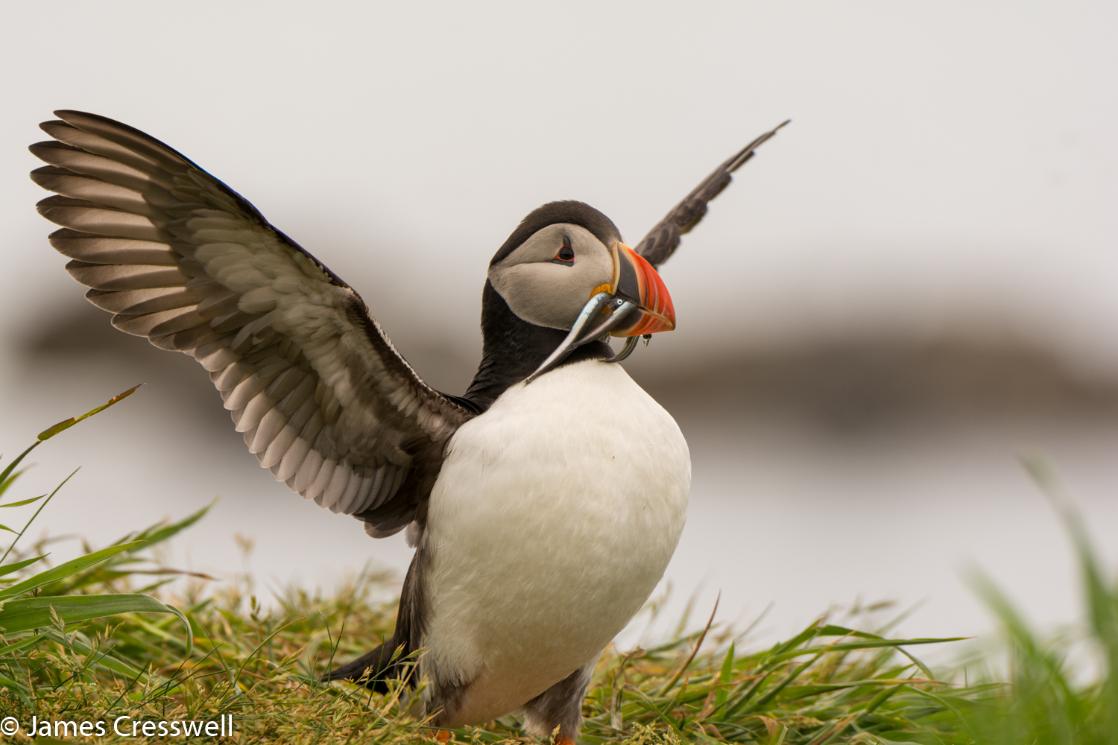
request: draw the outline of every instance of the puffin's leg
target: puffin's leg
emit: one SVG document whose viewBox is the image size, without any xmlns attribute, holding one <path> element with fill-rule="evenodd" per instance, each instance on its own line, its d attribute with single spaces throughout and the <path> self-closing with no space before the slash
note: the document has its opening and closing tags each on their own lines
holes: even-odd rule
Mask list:
<svg viewBox="0 0 1118 745">
<path fill-rule="evenodd" d="M 524 707 L 526 728 L 530 734 L 548 739 L 558 726 L 556 745 L 574 745 L 581 723 L 581 705 L 588 687 L 596 660 L 577 670 L 530 701 Z"/>
<path fill-rule="evenodd" d="M 435 740 L 442 745 L 453 741 L 453 734 L 448 726 L 455 726 L 455 713 L 459 707 L 462 696 L 468 686 L 455 682 L 451 682 L 440 679 L 439 670 L 429 666 L 428 671 L 428 681 L 429 685 L 424 694 L 424 708 L 429 712 L 436 712 L 431 724 L 437 728 L 435 732 Z"/>
</svg>

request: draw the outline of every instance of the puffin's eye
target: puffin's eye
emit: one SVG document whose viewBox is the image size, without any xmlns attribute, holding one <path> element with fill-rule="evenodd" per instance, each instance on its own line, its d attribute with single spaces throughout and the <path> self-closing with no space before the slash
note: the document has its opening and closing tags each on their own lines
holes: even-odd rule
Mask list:
<svg viewBox="0 0 1118 745">
<path fill-rule="evenodd" d="M 562 246 L 556 255 L 551 260 L 551 262 L 570 266 L 574 264 L 575 254 L 570 244 L 570 238 L 564 237 Z"/>
</svg>

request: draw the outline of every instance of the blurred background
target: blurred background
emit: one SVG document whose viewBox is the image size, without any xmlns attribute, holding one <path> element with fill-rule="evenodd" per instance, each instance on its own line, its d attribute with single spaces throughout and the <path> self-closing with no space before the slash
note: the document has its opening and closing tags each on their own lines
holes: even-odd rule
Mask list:
<svg viewBox="0 0 1118 745">
<path fill-rule="evenodd" d="M 431 384 L 453 393 L 464 389 L 477 362 L 479 298 L 488 259 L 524 214 L 552 198 L 581 198 L 609 214 L 632 244 L 716 164 L 757 134 L 790 116 L 794 123 L 759 151 L 663 270 L 680 316 L 679 330 L 641 349 L 626 366 L 678 419 L 692 446 L 694 487 L 689 523 L 668 576 L 672 610 L 696 594 L 705 609 L 722 590 L 722 619 L 746 622 L 770 606 L 761 634 L 789 634 L 831 606 L 890 599 L 917 609 L 902 628 L 923 635 L 980 633 L 991 624 L 960 576 L 969 565 L 986 568 L 1043 625 L 1073 619 L 1078 597 L 1067 545 L 1048 503 L 1018 463 L 1021 456 L 1045 458 L 1080 505 L 1108 559 L 1118 561 L 1118 209 L 1117 5 L 1100 2 L 882 2 L 834 3 L 565 3 L 560 6 L 254 3 L 151 4 L 7 3 L 1 25 L 0 210 L 6 234 L 0 284 L 0 450 L 17 452 L 40 428 L 144 381 L 140 395 L 39 452 L 24 488 L 44 491 L 78 463 L 84 467 L 39 521 L 51 532 L 103 542 L 165 516 L 180 516 L 220 497 L 210 517 L 179 540 L 170 562 L 226 579 L 248 568 L 266 591 L 293 582 L 331 588 L 366 564 L 403 571 L 410 555 L 401 537 L 373 543 L 356 522 L 305 503 L 254 465 L 202 372 L 189 361 L 115 332 L 66 274 L 32 205 L 44 196 L 25 175 L 37 164 L 25 146 L 44 137 L 35 126 L 55 108 L 80 108 L 120 119 L 169 142 L 247 196 L 272 220 L 359 290 L 397 346 Z M 234 535 L 254 545 L 246 560 Z"/>
</svg>

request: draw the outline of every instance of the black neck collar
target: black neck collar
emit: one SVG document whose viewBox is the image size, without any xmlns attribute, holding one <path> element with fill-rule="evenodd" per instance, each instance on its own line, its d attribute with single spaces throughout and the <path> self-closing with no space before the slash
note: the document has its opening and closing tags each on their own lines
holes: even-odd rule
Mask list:
<svg viewBox="0 0 1118 745">
<path fill-rule="evenodd" d="M 487 280 L 483 293 L 482 329 L 483 335 L 483 350 L 482 359 L 472 382 L 462 399 L 479 412 L 485 411 L 509 387 L 525 379 L 556 349 L 566 336 L 567 332 L 533 325 L 515 315 L 505 301 Z M 586 344 L 572 351 L 555 369 L 571 363 L 592 359 L 607 359 L 613 355 L 607 343 L 598 341 Z"/>
</svg>

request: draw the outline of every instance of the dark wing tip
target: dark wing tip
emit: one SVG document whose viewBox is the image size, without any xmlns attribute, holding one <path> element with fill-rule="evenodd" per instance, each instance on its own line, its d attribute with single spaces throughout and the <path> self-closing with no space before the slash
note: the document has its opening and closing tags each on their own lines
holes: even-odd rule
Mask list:
<svg viewBox="0 0 1118 745">
<path fill-rule="evenodd" d="M 744 147 L 721 164 L 701 182 L 657 224 L 648 233 L 637 246 L 636 250 L 655 266 L 661 264 L 674 253 L 681 241 L 682 236 L 698 224 L 706 214 L 708 204 L 724 190 L 732 180 L 732 174 L 753 156 L 757 148 L 772 137 L 792 120 L 788 119 L 752 140 Z"/>
<path fill-rule="evenodd" d="M 121 130 L 138 136 L 146 140 L 158 142 L 156 139 L 144 132 L 124 123 L 106 116 L 94 113 L 67 109 L 60 109 L 53 112 L 56 117 L 63 123 L 79 129 L 92 129 L 96 132 L 98 129 Z"/>
<path fill-rule="evenodd" d="M 59 220 L 63 218 L 57 213 L 61 210 L 69 210 L 73 208 L 100 209 L 111 209 L 109 208 L 100 208 L 95 204 L 85 200 L 54 194 L 43 199 L 36 203 L 36 208 L 41 215 L 58 224 L 62 224 Z"/>
<path fill-rule="evenodd" d="M 68 109 L 59 109 L 52 112 L 55 116 L 64 121 L 87 119 L 98 120 L 109 123 L 118 123 L 101 115 L 83 111 Z"/>
<path fill-rule="evenodd" d="M 728 161 L 725 167 L 727 172 L 732 173 L 752 157 L 756 149 L 773 137 L 783 128 L 792 122 L 790 118 L 783 121 L 768 131 L 756 137 L 744 147 L 733 157 Z"/>
<path fill-rule="evenodd" d="M 57 177 L 61 176 L 70 175 L 71 172 L 53 165 L 45 165 L 34 169 L 30 173 L 30 178 L 37 184 L 45 188 L 53 190 L 52 185 L 57 182 Z"/>
<path fill-rule="evenodd" d="M 56 195 L 52 195 L 42 199 L 36 203 L 36 209 L 41 215 L 46 216 L 55 208 L 73 206 L 67 203 L 67 198 Z M 31 177 L 34 179 L 34 170 Z"/>
<path fill-rule="evenodd" d="M 54 136 L 53 130 L 57 131 L 58 127 L 67 127 L 71 126 L 61 119 L 53 119 L 40 122 L 39 127 L 41 129 L 45 132 Z"/>
<path fill-rule="evenodd" d="M 63 147 L 60 142 L 53 141 L 43 141 L 34 143 L 28 146 L 29 152 L 37 158 L 47 163 L 51 163 L 50 153 Z"/>
</svg>

